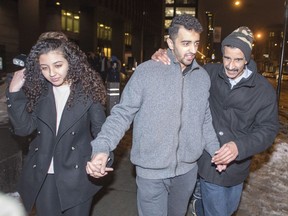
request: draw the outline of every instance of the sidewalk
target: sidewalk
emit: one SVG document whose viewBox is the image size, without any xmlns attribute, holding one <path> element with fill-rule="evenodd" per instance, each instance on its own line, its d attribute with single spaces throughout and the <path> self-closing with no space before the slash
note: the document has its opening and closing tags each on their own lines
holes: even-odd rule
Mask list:
<svg viewBox="0 0 288 216">
<path fill-rule="evenodd" d="M 115 162 L 113 166 L 114 172 L 109 174 L 107 179 L 107 187 L 95 196 L 94 206 L 92 212 L 91 216 L 137 216 L 136 190 L 135 173 L 134 167 L 131 163 L 129 158 L 132 139 L 131 130 L 129 130 L 121 141 L 118 147 L 115 151 Z"/>
</svg>

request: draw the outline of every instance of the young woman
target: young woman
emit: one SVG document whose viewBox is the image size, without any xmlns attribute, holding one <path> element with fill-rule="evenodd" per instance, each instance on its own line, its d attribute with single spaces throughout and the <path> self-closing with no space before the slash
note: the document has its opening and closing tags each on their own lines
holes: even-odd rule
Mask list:
<svg viewBox="0 0 288 216">
<path fill-rule="evenodd" d="M 104 107 L 106 95 L 104 86 L 100 76 L 90 68 L 86 56 L 77 45 L 63 37 L 44 37 L 40 38 L 32 48 L 27 58 L 25 69 L 20 70 L 15 72 L 8 89 L 7 96 L 8 113 L 16 135 L 25 136 L 35 133 L 35 137 L 30 144 L 29 151 L 24 163 L 22 175 L 19 184 L 19 192 L 25 207 L 29 213 L 36 204 L 37 216 L 65 215 L 74 216 L 88 216 L 93 196 L 102 186 L 86 174 L 85 167 L 91 156 L 91 148 L 90 141 L 96 137 L 105 119 Z"/>
</svg>

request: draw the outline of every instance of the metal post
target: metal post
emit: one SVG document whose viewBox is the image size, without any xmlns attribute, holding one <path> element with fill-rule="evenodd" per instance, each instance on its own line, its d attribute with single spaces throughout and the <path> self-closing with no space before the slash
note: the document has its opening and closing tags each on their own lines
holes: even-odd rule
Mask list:
<svg viewBox="0 0 288 216">
<path fill-rule="evenodd" d="M 283 35 L 282 46 L 281 57 L 279 67 L 279 74 L 277 88 L 278 108 L 279 107 L 280 95 L 281 89 L 282 73 L 283 69 L 283 65 L 285 49 L 286 42 L 287 28 L 288 10 L 288 0 L 285 0 L 284 7 L 285 5 L 285 15 L 284 30 Z"/>
<path fill-rule="evenodd" d="M 111 109 L 112 109 L 114 105 L 118 104 L 120 100 L 120 83 L 118 82 L 107 82 L 107 109 L 106 111 L 107 115 L 110 115 Z"/>
</svg>

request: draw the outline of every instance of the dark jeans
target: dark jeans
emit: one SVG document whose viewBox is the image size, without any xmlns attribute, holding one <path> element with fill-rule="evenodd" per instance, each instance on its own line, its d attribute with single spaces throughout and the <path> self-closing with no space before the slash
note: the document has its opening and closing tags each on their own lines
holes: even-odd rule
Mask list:
<svg viewBox="0 0 288 216">
<path fill-rule="evenodd" d="M 204 179 L 200 178 L 201 190 L 203 204 L 204 208 L 205 216 L 231 216 L 237 209 L 240 202 L 243 187 L 243 183 L 234 186 L 226 187 L 207 182 Z"/>
</svg>

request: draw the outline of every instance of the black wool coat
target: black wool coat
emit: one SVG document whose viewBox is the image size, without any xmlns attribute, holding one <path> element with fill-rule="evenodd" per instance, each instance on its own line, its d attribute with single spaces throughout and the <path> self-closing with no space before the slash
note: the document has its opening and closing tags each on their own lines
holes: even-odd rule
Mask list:
<svg viewBox="0 0 288 216">
<path fill-rule="evenodd" d="M 248 177 L 252 156 L 261 152 L 271 146 L 278 132 L 279 126 L 278 117 L 277 100 L 276 93 L 272 86 L 265 77 L 258 73 L 255 62 L 251 59 L 247 67 L 253 72 L 247 79 L 243 79 L 231 89 L 231 85 L 225 73 L 223 64 L 208 64 L 204 67 L 210 76 L 211 80 L 211 84 L 209 102 L 213 120 L 213 124 L 221 146 L 230 141 L 235 141 L 239 153 L 235 161 L 229 164 L 226 170 L 220 173 L 216 170 L 214 164 L 212 164 L 210 155 L 205 150 L 198 162 L 199 167 L 198 172 L 206 181 L 222 186 L 233 186 L 241 183 Z"/>
<path fill-rule="evenodd" d="M 62 118 L 56 136 L 56 109 L 52 85 L 49 85 L 47 92 L 41 96 L 34 112 L 29 114 L 26 110 L 27 99 L 22 91 L 11 93 L 7 92 L 7 101 L 9 118 L 14 128 L 15 135 L 26 136 L 34 132 L 37 134 L 30 144 L 28 154 L 25 159 L 21 177 L 19 184 L 19 192 L 27 211 L 31 211 L 35 202 L 38 193 L 43 183 L 49 167 L 52 157 L 54 158 L 54 172 L 62 210 L 65 210 L 77 205 L 93 196 L 101 187 L 97 180 L 90 177 L 86 174 L 85 168 L 87 161 L 90 161 L 92 149 L 90 143 L 92 139 L 96 137 L 102 126 L 106 118 L 103 106 L 99 103 L 94 103 L 90 100 L 83 102 L 83 95 L 79 93 L 74 96 L 77 100 L 69 109 L 66 105 L 63 111 Z"/>
</svg>

